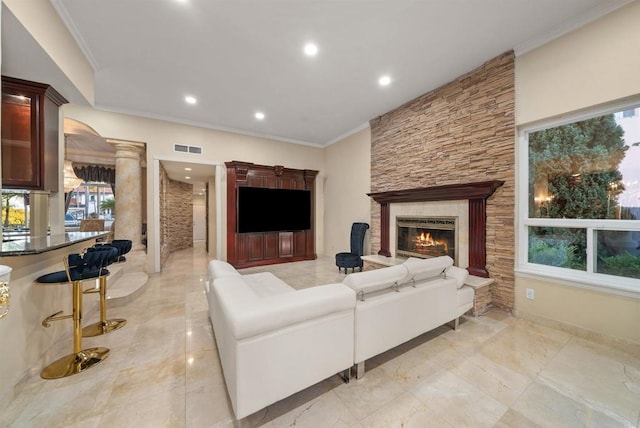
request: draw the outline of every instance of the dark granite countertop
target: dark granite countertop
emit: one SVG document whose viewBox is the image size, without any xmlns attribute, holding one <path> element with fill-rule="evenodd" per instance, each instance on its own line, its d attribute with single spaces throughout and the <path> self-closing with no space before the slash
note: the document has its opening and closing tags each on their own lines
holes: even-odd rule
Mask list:
<svg viewBox="0 0 640 428">
<path fill-rule="evenodd" d="M 71 232 L 55 235 L 36 237 L 28 237 L 2 243 L 2 248 L 0 252 L 0 257 L 38 254 L 64 247 L 80 242 L 108 235 L 110 231 L 101 231 L 97 232 Z"/>
</svg>

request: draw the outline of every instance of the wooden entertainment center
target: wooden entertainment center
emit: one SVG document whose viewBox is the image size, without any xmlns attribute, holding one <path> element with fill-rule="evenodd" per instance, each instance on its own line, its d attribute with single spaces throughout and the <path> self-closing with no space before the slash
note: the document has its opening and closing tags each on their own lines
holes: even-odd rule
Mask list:
<svg viewBox="0 0 640 428">
<path fill-rule="evenodd" d="M 247 162 L 232 161 L 225 163 L 227 170 L 227 261 L 237 268 L 243 268 L 271 264 L 316 259 L 315 246 L 315 181 L 318 171 L 292 169 L 277 165 L 273 166 L 259 165 Z M 275 189 L 293 189 L 310 191 L 311 195 L 310 230 L 238 233 L 238 214 L 237 205 L 239 187 L 253 187 Z M 268 211 L 269 207 L 265 206 L 263 210 Z"/>
</svg>

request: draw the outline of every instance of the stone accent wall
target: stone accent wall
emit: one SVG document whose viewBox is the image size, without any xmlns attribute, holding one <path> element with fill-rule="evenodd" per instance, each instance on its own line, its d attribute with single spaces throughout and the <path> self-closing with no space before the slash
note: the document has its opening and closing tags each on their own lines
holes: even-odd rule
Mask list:
<svg viewBox="0 0 640 428">
<path fill-rule="evenodd" d="M 170 253 L 181 249 L 188 248 L 193 246 L 193 186 L 189 184 L 173 180 L 168 177 L 165 170 L 161 167 L 160 190 L 161 195 L 160 202 L 160 234 L 161 264 L 164 264 Z"/>
<path fill-rule="evenodd" d="M 487 269 L 496 282 L 492 285 L 491 294 L 494 306 L 512 310 L 514 303 L 515 201 L 515 125 L 514 54 L 508 51 L 444 86 L 421 96 L 371 121 L 371 192 L 377 192 L 491 180 L 504 180 L 505 184 L 487 200 Z M 371 244 L 374 255 L 380 248 L 380 206 L 372 200 Z"/>
<path fill-rule="evenodd" d="M 169 250 L 172 252 L 193 246 L 193 185 L 169 179 L 167 189 L 168 221 L 166 226 L 169 238 Z"/>
</svg>

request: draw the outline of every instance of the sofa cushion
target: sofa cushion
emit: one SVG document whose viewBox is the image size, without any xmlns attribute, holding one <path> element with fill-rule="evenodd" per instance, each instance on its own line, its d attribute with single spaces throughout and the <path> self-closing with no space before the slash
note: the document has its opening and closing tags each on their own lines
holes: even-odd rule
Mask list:
<svg viewBox="0 0 640 428">
<path fill-rule="evenodd" d="M 230 264 L 224 261 L 218 260 L 213 260 L 208 264 L 209 275 L 211 280 L 215 280 L 219 278 L 231 276 L 241 276 L 239 272 Z"/>
<path fill-rule="evenodd" d="M 295 289 L 290 286 L 270 272 L 262 272 L 259 273 L 243 275 L 242 277 L 248 287 L 259 297 L 265 297 L 285 293 L 295 292 Z"/>
<path fill-rule="evenodd" d="M 407 277 L 407 270 L 403 264 L 370 271 L 351 273 L 344 278 L 343 283 L 351 288 L 357 293 L 369 293 L 391 287 L 395 284 L 399 284 Z"/>
<path fill-rule="evenodd" d="M 411 258 L 402 264 L 408 272 L 405 282 L 414 281 L 416 282 L 440 276 L 445 270 L 453 265 L 453 259 L 448 256 L 442 256 L 425 259 Z"/>
<path fill-rule="evenodd" d="M 446 271 L 446 277 L 450 277 L 455 279 L 457 284 L 457 288 L 460 289 L 463 287 L 469 275 L 467 269 L 462 268 L 454 266 L 450 266 Z"/>
</svg>

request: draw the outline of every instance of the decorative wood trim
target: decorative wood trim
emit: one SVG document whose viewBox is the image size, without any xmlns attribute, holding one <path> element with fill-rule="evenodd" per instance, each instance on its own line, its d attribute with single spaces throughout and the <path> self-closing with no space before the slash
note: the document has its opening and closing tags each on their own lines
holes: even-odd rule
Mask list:
<svg viewBox="0 0 640 428">
<path fill-rule="evenodd" d="M 489 273 L 486 269 L 486 199 L 470 199 L 468 208 L 469 212 L 469 266 L 467 269 L 471 275 L 482 277 L 489 277 Z"/>
<path fill-rule="evenodd" d="M 378 254 L 389 257 L 391 253 L 389 247 L 390 210 L 389 203 L 444 201 L 451 200 L 469 200 L 469 265 L 467 269 L 471 275 L 483 277 L 490 277 L 486 267 L 486 199 L 492 195 L 496 189 L 503 185 L 505 181 L 497 180 L 490 181 L 456 184 L 373 193 L 367 195 L 380 204 L 381 214 L 381 247 Z"/>
<path fill-rule="evenodd" d="M 390 206 L 388 202 L 383 202 L 385 203 L 381 203 L 381 248 L 378 254 L 387 257 L 392 256 L 389 250 L 390 220 Z"/>
<path fill-rule="evenodd" d="M 439 186 L 392 191 L 373 193 L 368 193 L 369 196 L 379 203 L 422 202 L 433 201 L 456 200 L 485 199 L 492 195 L 496 189 L 503 185 L 505 181 L 495 180 L 490 181 L 445 185 Z"/>
</svg>

